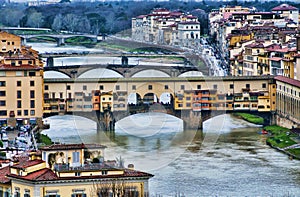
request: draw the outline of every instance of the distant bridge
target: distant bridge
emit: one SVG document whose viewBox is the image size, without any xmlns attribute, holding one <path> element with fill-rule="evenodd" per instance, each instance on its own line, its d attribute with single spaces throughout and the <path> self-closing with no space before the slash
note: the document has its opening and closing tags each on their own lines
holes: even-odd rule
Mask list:
<svg viewBox="0 0 300 197">
<path fill-rule="evenodd" d="M 78 65 L 62 66 L 44 67 L 44 71 L 56 71 L 64 74 L 71 78 L 76 78 L 88 71 L 101 68 L 110 70 L 114 71 L 119 74 L 125 78 L 129 78 L 138 73 L 142 71 L 149 70 L 153 70 L 160 71 L 166 74 L 171 77 L 177 77 L 182 74 L 191 71 L 199 71 L 197 67 L 193 66 L 171 66 L 149 65 L 132 65 L 124 64 L 126 65 L 116 64 L 89 64 L 87 65 Z"/>
<path fill-rule="evenodd" d="M 25 35 L 19 35 L 22 39 L 22 41 L 24 45 L 26 44 L 28 39 L 40 37 L 47 37 L 54 38 L 56 41 L 58 46 L 65 44 L 65 39 L 76 37 L 85 37 L 90 39 L 95 42 L 96 42 L 101 39 L 100 38 L 100 37 L 96 35 L 84 34 L 43 34 L 29 35 L 23 34 Z"/>
</svg>

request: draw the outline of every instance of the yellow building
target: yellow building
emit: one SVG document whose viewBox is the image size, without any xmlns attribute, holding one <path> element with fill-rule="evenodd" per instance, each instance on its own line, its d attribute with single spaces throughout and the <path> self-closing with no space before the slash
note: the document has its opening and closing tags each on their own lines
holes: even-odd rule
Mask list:
<svg viewBox="0 0 300 197">
<path fill-rule="evenodd" d="M 148 181 L 154 175 L 132 169 L 133 165 L 128 168 L 115 164 L 115 162 L 94 159 L 92 163 L 89 159 L 93 158 L 102 158 L 105 146 L 93 144 L 86 145 L 82 144 L 57 144 L 42 148 L 42 157 L 47 157 L 48 162 L 39 159 L 22 161 L 14 165 L 0 169 L 0 184 L 2 188 L 2 192 L 13 196 L 40 197 L 45 197 L 60 196 L 64 197 L 71 196 L 81 197 L 88 196 L 114 196 L 118 194 L 121 196 L 133 196 L 144 197 L 149 196 Z M 54 162 L 50 169 L 49 162 L 53 159 Z"/>
<path fill-rule="evenodd" d="M 37 52 L 29 47 L 21 47 L 21 37 L 5 32 L 0 32 L 2 51 L 0 58 L 0 77 L 1 75 L 0 84 L 0 125 L 9 125 L 13 126 L 33 123 L 42 126 L 43 106 L 43 79 L 42 62 L 39 58 Z"/>
<path fill-rule="evenodd" d="M 0 31 L 0 36 L 1 40 L 0 42 L 1 52 L 4 53 L 11 51 L 12 52 L 16 52 L 18 49 L 20 52 L 21 48 L 21 37 L 2 31 Z"/>
</svg>

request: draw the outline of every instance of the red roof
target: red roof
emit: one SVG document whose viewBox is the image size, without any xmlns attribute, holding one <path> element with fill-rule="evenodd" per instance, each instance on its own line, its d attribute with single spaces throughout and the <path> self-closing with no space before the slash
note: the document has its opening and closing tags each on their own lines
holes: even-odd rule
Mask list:
<svg viewBox="0 0 300 197">
<path fill-rule="evenodd" d="M 43 168 L 43 169 L 36 171 L 32 172 L 25 176 L 21 176 L 14 174 L 9 174 L 8 177 L 11 177 L 23 179 L 33 181 L 49 181 L 58 180 L 59 178 L 51 169 L 47 168 Z"/>
<path fill-rule="evenodd" d="M 298 80 L 294 80 L 296 79 L 289 78 L 282 76 L 276 76 L 275 79 L 276 80 L 287 83 L 294 86 L 300 87 L 300 81 Z"/>
<path fill-rule="evenodd" d="M 0 169 L 0 183 L 9 183 L 10 181 L 9 177 L 8 179 L 7 176 L 10 172 L 10 167 L 8 166 L 6 167 L 4 167 Z"/>
<path fill-rule="evenodd" d="M 12 166 L 13 168 L 24 169 L 28 167 L 29 167 L 40 164 L 46 162 L 42 160 L 28 160 L 26 161 L 19 162 L 19 163 Z"/>
<path fill-rule="evenodd" d="M 49 146 L 45 146 L 40 149 L 43 150 L 66 150 L 83 149 L 87 149 L 91 148 L 89 149 L 96 148 L 106 148 L 106 146 L 98 144 L 85 144 L 81 143 L 83 144 L 54 144 Z"/>
<path fill-rule="evenodd" d="M 269 59 L 272 61 L 279 61 L 283 59 L 284 58 L 277 57 L 273 57 Z"/>
<path fill-rule="evenodd" d="M 25 176 L 21 176 L 14 174 L 9 174 L 6 176 L 10 177 L 20 179 L 37 182 L 40 181 L 54 181 L 59 180 L 57 181 L 68 180 L 74 180 L 95 179 L 115 178 L 123 178 L 138 177 L 142 177 L 149 178 L 155 176 L 153 175 L 148 173 L 135 170 L 128 169 L 124 169 L 124 174 L 103 175 L 87 176 L 76 176 L 62 177 L 58 177 L 51 169 L 47 168 L 43 168 L 43 169 L 30 173 L 29 174 Z"/>
<path fill-rule="evenodd" d="M 272 11 L 287 11 L 298 10 L 298 8 L 292 6 L 287 4 L 282 4 L 278 6 L 273 8 Z"/>
</svg>

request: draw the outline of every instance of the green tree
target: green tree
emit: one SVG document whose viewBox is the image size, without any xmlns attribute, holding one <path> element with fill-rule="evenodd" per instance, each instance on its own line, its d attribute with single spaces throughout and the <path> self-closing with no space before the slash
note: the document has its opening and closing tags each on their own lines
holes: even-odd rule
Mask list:
<svg viewBox="0 0 300 197">
<path fill-rule="evenodd" d="M 27 17 L 27 19 L 26 26 L 31 27 L 38 28 L 43 27 L 44 18 L 42 14 L 42 13 L 34 11 L 35 12 L 30 13 Z"/>
</svg>

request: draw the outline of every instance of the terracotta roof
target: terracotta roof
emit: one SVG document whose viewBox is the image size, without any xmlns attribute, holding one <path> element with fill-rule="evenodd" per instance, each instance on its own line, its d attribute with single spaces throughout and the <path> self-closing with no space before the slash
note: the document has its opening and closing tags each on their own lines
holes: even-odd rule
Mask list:
<svg viewBox="0 0 300 197">
<path fill-rule="evenodd" d="M 26 160 L 28 161 L 23 161 L 18 163 L 18 164 L 13 165 L 12 168 L 25 169 L 25 168 L 40 164 L 46 162 L 42 160 Z"/>
<path fill-rule="evenodd" d="M 284 58 L 277 57 L 273 57 L 269 59 L 272 61 L 279 61 L 283 59 Z"/>
<path fill-rule="evenodd" d="M 8 179 L 7 176 L 10 172 L 10 167 L 8 166 L 6 167 L 4 167 L 0 169 L 0 183 L 9 183 L 10 181 L 9 177 Z"/>
<path fill-rule="evenodd" d="M 85 149 L 102 148 L 106 148 L 106 146 L 98 144 L 85 144 L 81 143 L 83 144 L 54 144 L 49 146 L 45 146 L 39 149 L 44 150 L 68 150 L 81 149 Z"/>
<path fill-rule="evenodd" d="M 287 4 L 282 4 L 278 6 L 273 8 L 272 11 L 288 11 L 297 10 L 299 9 L 295 7 Z"/>
<path fill-rule="evenodd" d="M 20 66 L 13 66 L 9 64 L 0 64 L 0 70 L 42 70 L 42 68 L 37 66 L 27 64 L 23 64 Z"/>
<path fill-rule="evenodd" d="M 289 78 L 282 76 L 276 76 L 275 79 L 276 80 L 287 83 L 294 86 L 300 87 L 300 81 L 298 80 L 294 80 L 296 79 Z"/>
<path fill-rule="evenodd" d="M 137 177 L 142 178 L 140 177 L 150 178 L 154 176 L 152 174 L 135 170 L 127 169 L 120 169 L 125 171 L 124 172 L 123 174 L 104 175 L 86 176 L 76 176 L 62 177 L 58 177 L 51 169 L 47 168 L 43 168 L 43 169 L 30 173 L 29 174 L 25 176 L 21 176 L 14 174 L 8 174 L 7 176 L 9 177 L 26 180 L 35 182 L 42 181 L 55 181 L 72 180 L 76 181 L 77 180 L 97 179 L 114 178 L 133 178 Z"/>
<path fill-rule="evenodd" d="M 21 176 L 14 174 L 9 174 L 8 177 L 10 177 L 22 179 L 32 181 L 49 181 L 58 180 L 59 178 L 51 169 L 47 168 L 43 168 L 43 169 L 36 171 L 32 172 L 25 176 Z"/>
</svg>

